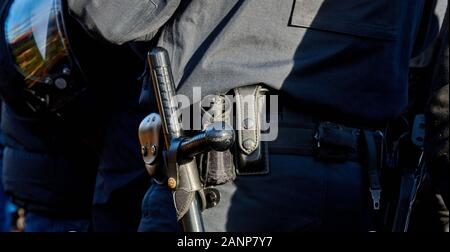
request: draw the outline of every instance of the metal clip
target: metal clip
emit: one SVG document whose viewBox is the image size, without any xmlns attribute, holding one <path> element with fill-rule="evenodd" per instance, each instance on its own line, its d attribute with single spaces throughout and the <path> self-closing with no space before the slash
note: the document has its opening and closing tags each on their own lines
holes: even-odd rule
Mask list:
<svg viewBox="0 0 450 252">
<path fill-rule="evenodd" d="M 160 137 L 162 125 L 162 121 L 160 116 L 156 113 L 152 113 L 143 120 L 140 125 L 139 130 L 139 138 L 141 146 L 141 150 L 145 166 L 150 176 L 154 176 L 156 174 L 159 161 L 158 159 L 160 155 Z"/>
<path fill-rule="evenodd" d="M 383 190 L 379 189 L 370 189 L 370 191 L 373 203 L 373 209 L 376 210 L 380 210 L 381 192 Z"/>
</svg>

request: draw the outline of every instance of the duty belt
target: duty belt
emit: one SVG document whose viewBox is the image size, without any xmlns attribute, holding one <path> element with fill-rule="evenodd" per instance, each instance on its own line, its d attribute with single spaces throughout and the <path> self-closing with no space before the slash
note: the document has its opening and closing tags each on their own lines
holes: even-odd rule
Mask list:
<svg viewBox="0 0 450 252">
<path fill-rule="evenodd" d="M 369 188 L 373 203 L 373 210 L 380 210 L 381 190 L 381 186 L 379 172 L 383 163 L 383 147 L 384 143 L 383 134 L 379 131 L 354 128 L 330 122 L 323 122 L 303 127 L 293 126 L 279 126 L 277 140 L 269 144 L 269 153 L 276 154 L 288 154 L 312 156 L 319 160 L 326 162 L 342 162 L 349 161 L 362 163 L 367 167 Z"/>
<path fill-rule="evenodd" d="M 361 130 L 359 129 L 346 127 L 341 125 L 329 122 L 325 122 L 301 128 L 293 126 L 281 126 L 278 130 L 278 136 L 277 140 L 269 144 L 269 153 L 286 154 L 292 154 L 310 156 L 314 156 L 320 159 L 332 161 L 360 161 L 361 154 L 360 153 L 360 140 Z"/>
<path fill-rule="evenodd" d="M 278 137 L 276 141 L 270 142 L 261 141 L 260 126 L 263 117 L 265 102 L 263 98 L 266 92 L 259 85 L 235 88 L 237 104 L 237 122 L 243 125 L 237 132 L 237 153 L 239 162 L 236 166 L 238 175 L 259 175 L 268 173 L 268 153 L 290 154 L 312 156 L 319 160 L 326 162 L 343 162 L 348 161 L 359 162 L 367 166 L 369 189 L 373 202 L 373 209 L 380 210 L 381 187 L 379 172 L 383 163 L 383 154 L 384 138 L 382 132 L 369 129 L 352 127 L 342 124 L 326 121 L 303 119 L 304 115 L 293 112 L 283 111 L 286 121 L 279 117 Z M 241 101 L 243 96 L 254 96 L 253 100 L 247 101 L 246 105 Z M 255 126 L 248 128 L 248 121 L 256 122 Z"/>
</svg>

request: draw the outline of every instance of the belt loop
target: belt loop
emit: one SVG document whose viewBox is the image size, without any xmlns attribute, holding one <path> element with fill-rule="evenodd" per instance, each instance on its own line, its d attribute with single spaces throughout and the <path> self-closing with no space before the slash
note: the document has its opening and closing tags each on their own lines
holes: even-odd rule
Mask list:
<svg viewBox="0 0 450 252">
<path fill-rule="evenodd" d="M 364 141 L 366 145 L 367 166 L 368 170 L 369 190 L 370 191 L 373 203 L 373 209 L 377 211 L 380 210 L 381 200 L 381 195 L 382 189 L 380 181 L 379 171 L 379 167 L 382 163 L 382 159 L 383 145 L 381 142 L 380 146 L 381 146 L 379 151 L 377 147 L 377 142 L 374 135 L 377 134 L 381 137 L 383 136 L 381 132 L 377 131 L 378 132 L 373 132 L 369 130 L 363 130 Z"/>
</svg>

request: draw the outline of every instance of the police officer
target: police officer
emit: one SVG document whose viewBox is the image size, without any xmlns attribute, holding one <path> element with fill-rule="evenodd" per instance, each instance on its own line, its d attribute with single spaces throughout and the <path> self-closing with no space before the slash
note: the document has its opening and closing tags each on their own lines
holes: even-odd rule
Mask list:
<svg viewBox="0 0 450 252">
<path fill-rule="evenodd" d="M 428 125 L 425 144 L 425 155 L 429 169 L 428 168 L 429 175 L 418 197 L 418 203 L 415 210 L 415 223 L 413 222 L 415 229 L 421 231 L 425 230 L 449 232 L 449 216 L 448 207 L 449 201 L 448 190 L 449 156 L 448 158 L 449 138 L 449 101 L 448 97 L 449 87 L 449 65 L 448 22 L 448 8 L 443 23 L 443 27 L 434 48 L 432 55 L 432 60 L 427 69 L 424 81 L 430 88 L 427 91 L 428 95 L 426 115 Z"/>
<path fill-rule="evenodd" d="M 448 153 L 448 131 L 448 101 L 445 94 L 448 90 L 448 66 L 446 57 L 448 57 L 448 21 L 443 21 L 446 10 L 446 3 L 438 1 L 435 13 L 430 13 L 422 18 L 427 19 L 436 24 L 436 30 L 441 27 L 438 38 L 431 37 L 432 43 L 427 44 L 429 47 L 420 55 L 411 61 L 410 83 L 410 99 L 408 113 L 425 114 L 427 128 L 425 136 L 425 149 L 426 170 L 415 197 L 414 207 L 410 209 L 410 222 L 406 223 L 410 231 L 425 231 L 440 232 L 448 230 L 448 211 L 446 208 L 448 181 L 445 175 L 448 170 L 448 156 L 444 153 Z M 406 187 L 408 187 L 406 183 L 402 183 Z"/>
<path fill-rule="evenodd" d="M 435 184 L 439 191 L 442 195 L 444 203 L 448 206 L 449 202 L 448 185 L 448 175 L 449 153 L 449 101 L 448 97 L 449 89 L 449 59 L 448 24 L 448 8 L 445 16 L 444 25 L 436 47 L 435 60 L 432 65 L 432 72 L 430 96 L 429 101 L 430 105 L 427 111 L 428 120 L 429 120 L 427 131 L 427 141 L 428 145 L 427 152 L 427 156 L 430 163 L 430 170 Z M 448 215 L 447 217 L 447 231 L 448 229 Z"/>
<path fill-rule="evenodd" d="M 5 134 L 5 146 L 3 181 L 6 190 L 17 204 L 26 210 L 26 230 L 58 232 L 73 231 L 136 231 L 140 217 L 140 202 L 150 181 L 145 171 L 140 155 L 135 129 L 144 115 L 137 107 L 140 88 L 137 78 L 140 74 L 142 63 L 127 46 L 116 47 L 91 39 L 76 21 L 68 15 L 65 1 L 44 0 L 34 1 L 12 0 L 2 2 L 0 31 L 1 61 L 0 74 L 1 94 L 4 99 L 2 129 Z"/>
<path fill-rule="evenodd" d="M 404 109 L 407 103 L 409 61 L 418 45 L 418 27 L 430 1 L 373 0 L 361 1 L 302 0 L 288 1 L 263 0 L 183 1 L 129 1 L 125 4 L 118 0 L 68 0 L 72 14 L 84 24 L 86 29 L 112 43 L 121 44 L 130 41 L 157 39 L 157 45 L 168 50 L 178 93 L 192 97 L 195 87 L 202 87 L 202 95 L 234 93 L 254 93 L 257 97 L 262 89 L 280 97 L 278 136 L 274 142 L 262 143 L 259 132 L 239 130 L 234 158 L 238 160 L 234 168 L 237 174 L 236 180 L 222 185 L 210 185 L 219 190 L 221 200 L 216 207 L 203 211 L 206 231 L 343 231 L 348 230 L 367 231 L 376 228 L 373 221 L 380 210 L 381 185 L 379 175 L 382 132 L 388 121 L 398 116 Z M 172 228 L 176 219 L 173 211 L 162 211 L 158 204 L 172 202 L 165 184 L 154 184 L 144 198 L 141 231 L 166 230 Z M 237 111 L 237 120 L 250 128 L 260 120 L 251 121 Z M 217 160 L 207 164 L 209 168 L 219 167 Z"/>
</svg>

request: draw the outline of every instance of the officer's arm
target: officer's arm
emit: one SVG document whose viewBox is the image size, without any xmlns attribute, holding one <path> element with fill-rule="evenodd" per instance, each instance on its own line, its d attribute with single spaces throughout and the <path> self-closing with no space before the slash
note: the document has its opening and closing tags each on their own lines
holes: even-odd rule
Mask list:
<svg viewBox="0 0 450 252">
<path fill-rule="evenodd" d="M 70 14 L 78 20 L 85 28 L 89 33 L 102 38 L 114 44 L 122 44 L 131 41 L 138 41 L 151 40 L 157 32 L 170 18 L 174 13 L 180 3 L 181 0 L 154 0 L 150 1 L 138 0 L 67 0 Z"/>
</svg>

